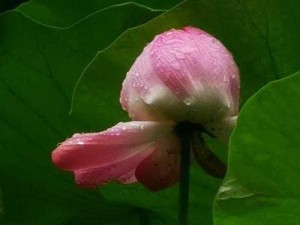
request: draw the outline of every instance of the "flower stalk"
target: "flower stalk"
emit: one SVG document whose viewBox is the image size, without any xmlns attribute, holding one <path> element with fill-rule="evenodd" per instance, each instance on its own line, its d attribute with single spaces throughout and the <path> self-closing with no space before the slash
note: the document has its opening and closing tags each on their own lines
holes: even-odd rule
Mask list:
<svg viewBox="0 0 300 225">
<path fill-rule="evenodd" d="M 189 193 L 190 173 L 191 151 L 191 139 L 193 131 L 191 124 L 187 122 L 182 122 L 184 123 L 179 123 L 175 128 L 175 132 L 176 132 L 180 140 L 181 145 L 180 156 L 180 170 L 179 193 L 179 209 L 178 213 L 179 225 L 188 225 Z"/>
<path fill-rule="evenodd" d="M 185 137 L 181 139 L 181 147 L 182 145 L 180 157 L 181 155 L 180 162 L 180 176 L 179 195 L 179 225 L 188 225 L 188 218 L 189 198 L 189 192 L 190 162 L 190 139 L 187 137 Z"/>
</svg>

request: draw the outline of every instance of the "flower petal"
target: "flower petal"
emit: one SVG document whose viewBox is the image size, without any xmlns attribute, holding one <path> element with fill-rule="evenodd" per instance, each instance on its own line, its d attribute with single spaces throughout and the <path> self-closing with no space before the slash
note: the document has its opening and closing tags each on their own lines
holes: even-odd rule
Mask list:
<svg viewBox="0 0 300 225">
<path fill-rule="evenodd" d="M 214 120 L 219 120 L 229 116 L 235 116 L 238 111 L 239 89 L 239 72 L 237 67 L 231 54 L 222 43 L 208 33 L 193 27 L 185 27 L 183 30 L 177 30 L 173 29 L 156 36 L 153 41 L 146 46 L 141 54 L 136 60 L 128 72 L 124 81 L 120 100 L 123 107 L 129 114 L 132 119 L 137 120 L 170 121 L 180 122 L 185 121 L 201 124 Z"/>
<path fill-rule="evenodd" d="M 164 84 L 154 71 L 150 58 L 150 53 L 153 43 L 151 43 L 145 47 L 141 55 L 136 60 L 127 74 L 126 78 L 123 83 L 120 100 L 122 106 L 129 114 L 130 118 L 137 120 L 162 121 L 171 119 L 177 121 L 184 117 L 186 105 L 166 86 Z"/>
<path fill-rule="evenodd" d="M 158 114 L 146 104 L 137 91 L 133 88 L 132 87 L 131 79 L 127 79 L 123 82 L 123 86 L 121 94 L 120 101 L 121 104 L 123 109 L 128 112 L 130 118 L 134 120 L 143 121 L 158 121 L 158 119 L 160 115 Z"/>
<path fill-rule="evenodd" d="M 115 180 L 121 183 L 126 184 L 136 182 L 135 173 L 136 167 L 147 157 L 154 151 L 154 144 L 152 141 L 152 144 L 144 146 L 141 150 L 134 155 L 130 157 L 111 165 L 100 167 L 89 169 L 82 170 L 78 170 L 74 172 L 76 182 L 79 186 L 84 187 L 95 187 L 99 185 L 104 184 L 110 181 Z"/>
<path fill-rule="evenodd" d="M 188 121 L 201 123 L 212 119 L 221 118 L 226 115 L 234 115 L 237 111 L 238 106 L 239 84 L 239 73 L 231 54 L 217 39 L 205 32 L 195 28 L 187 27 L 182 30 L 172 30 L 164 33 L 158 36 L 154 39 L 150 54 L 150 60 L 152 63 L 154 72 L 166 86 L 189 106 L 191 113 L 199 115 L 191 118 L 186 118 Z"/>
<path fill-rule="evenodd" d="M 121 123 L 105 131 L 98 133 L 76 134 L 71 138 L 66 140 L 55 149 L 52 153 L 52 160 L 59 168 L 72 171 L 92 168 L 114 164 L 119 161 L 121 161 L 131 157 L 142 150 L 144 145 L 146 145 L 159 139 L 170 133 L 173 125 L 169 123 L 146 122 L 142 121 L 138 122 L 134 121 L 133 122 Z"/>
<path fill-rule="evenodd" d="M 170 186 L 176 183 L 179 179 L 180 163 L 180 159 L 179 155 L 180 151 L 180 143 L 178 137 L 171 135 L 167 138 L 162 139 L 156 143 L 156 147 L 154 152 L 148 157 L 143 160 L 138 166 L 135 173 L 137 180 L 149 189 L 153 191 L 157 191 Z"/>
<path fill-rule="evenodd" d="M 228 81 L 231 77 L 238 78 L 238 71 L 231 54 L 223 45 L 221 42 L 209 34 L 201 30 L 191 27 L 187 27 L 182 30 L 171 30 L 159 35 L 154 39 L 150 54 L 150 60 L 155 72 L 167 87 L 179 97 L 185 99 L 195 93 L 200 89 L 210 87 L 222 88 L 223 94 L 231 94 L 229 88 Z"/>
</svg>

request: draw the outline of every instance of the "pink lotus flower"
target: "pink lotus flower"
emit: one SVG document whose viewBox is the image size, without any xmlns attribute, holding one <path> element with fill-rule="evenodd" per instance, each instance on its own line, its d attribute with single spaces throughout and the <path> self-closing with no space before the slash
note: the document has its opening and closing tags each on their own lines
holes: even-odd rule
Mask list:
<svg viewBox="0 0 300 225">
<path fill-rule="evenodd" d="M 218 138 L 226 140 L 230 134 L 235 122 L 238 111 L 239 87 L 239 72 L 229 51 L 216 39 L 204 31 L 191 27 L 187 27 L 182 30 L 171 30 L 156 36 L 153 41 L 146 46 L 129 71 L 123 83 L 120 101 L 124 109 L 134 121 L 130 122 L 120 123 L 109 129 L 99 133 L 75 134 L 57 147 L 52 154 L 52 159 L 56 166 L 64 170 L 73 171 L 75 175 L 76 184 L 85 187 L 94 187 L 113 180 L 126 184 L 138 181 L 151 190 L 159 190 L 175 184 L 179 180 L 180 148 L 180 141 L 173 129 L 183 121 L 202 126 L 209 133 Z"/>
</svg>

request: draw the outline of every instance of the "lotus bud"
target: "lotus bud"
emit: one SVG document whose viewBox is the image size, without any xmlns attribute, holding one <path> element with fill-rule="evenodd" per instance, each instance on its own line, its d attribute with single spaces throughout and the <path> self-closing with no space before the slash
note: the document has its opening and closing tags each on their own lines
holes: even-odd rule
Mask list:
<svg viewBox="0 0 300 225">
<path fill-rule="evenodd" d="M 129 71 L 123 84 L 120 101 L 124 109 L 128 112 L 130 117 L 134 120 L 173 121 L 177 123 L 188 121 L 196 124 L 200 124 L 209 132 L 222 139 L 227 139 L 235 122 L 239 104 L 239 71 L 230 52 L 226 49 L 222 43 L 208 33 L 193 27 L 186 27 L 182 30 L 171 30 L 156 36 L 153 41 L 146 46 Z"/>
</svg>

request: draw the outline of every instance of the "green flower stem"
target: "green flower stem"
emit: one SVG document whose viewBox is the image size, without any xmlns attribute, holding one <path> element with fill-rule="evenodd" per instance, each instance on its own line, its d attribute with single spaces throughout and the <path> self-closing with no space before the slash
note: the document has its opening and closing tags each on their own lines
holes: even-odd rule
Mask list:
<svg viewBox="0 0 300 225">
<path fill-rule="evenodd" d="M 188 219 L 189 199 L 189 186 L 190 158 L 190 138 L 188 137 L 182 137 L 181 140 L 181 148 L 180 169 L 180 176 L 179 197 L 179 225 L 188 225 Z"/>
<path fill-rule="evenodd" d="M 175 129 L 176 132 L 179 137 L 181 142 L 180 161 L 180 174 L 179 195 L 179 225 L 188 225 L 188 221 L 189 199 L 189 178 L 191 155 L 191 139 L 193 131 L 189 123 L 183 123 L 179 124 Z"/>
</svg>

